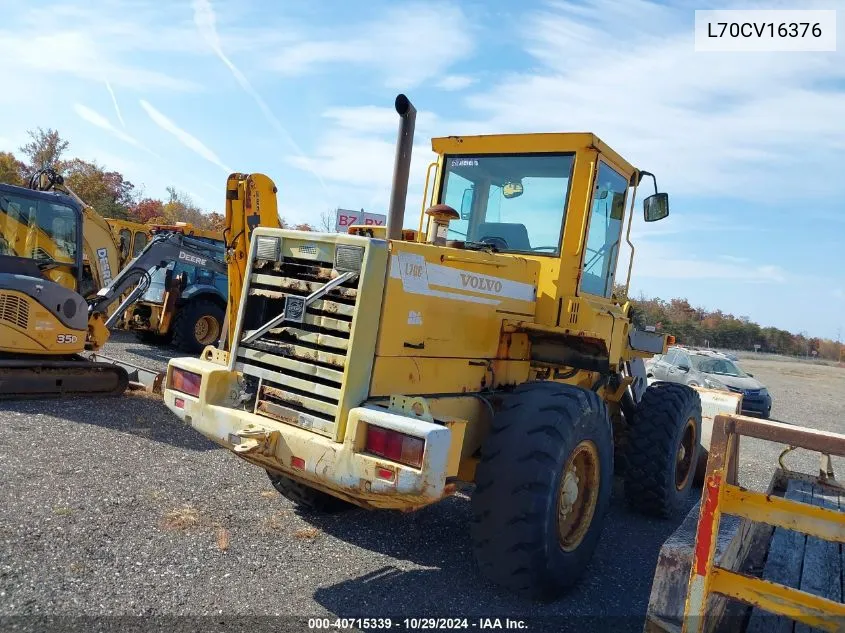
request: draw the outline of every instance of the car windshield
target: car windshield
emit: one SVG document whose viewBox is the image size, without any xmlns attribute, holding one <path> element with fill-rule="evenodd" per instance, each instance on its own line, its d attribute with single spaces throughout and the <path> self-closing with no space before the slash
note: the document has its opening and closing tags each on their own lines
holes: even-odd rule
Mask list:
<svg viewBox="0 0 845 633">
<path fill-rule="evenodd" d="M 727 359 L 714 358 L 703 356 L 692 356 L 692 360 L 695 368 L 704 373 L 736 377 L 747 377 L 747 374 L 731 361 Z"/>
<path fill-rule="evenodd" d="M 0 255 L 23 257 L 40 261 L 54 261 L 60 263 L 75 264 L 77 255 L 77 237 L 78 215 L 74 209 L 66 205 L 32 197 L 19 196 L 3 192 L 0 196 Z"/>
<path fill-rule="evenodd" d="M 558 256 L 574 154 L 526 154 L 522 155 L 480 155 L 446 156 L 445 161 L 446 169 L 440 200 L 459 212 L 460 218 L 450 222 L 447 239 L 489 245 L 499 252 L 526 253 L 538 255 Z"/>
</svg>

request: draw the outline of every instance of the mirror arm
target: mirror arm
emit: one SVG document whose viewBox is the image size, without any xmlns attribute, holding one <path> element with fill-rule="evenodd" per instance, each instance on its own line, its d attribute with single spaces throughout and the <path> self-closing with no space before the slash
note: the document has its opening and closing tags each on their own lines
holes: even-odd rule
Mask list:
<svg viewBox="0 0 845 633">
<path fill-rule="evenodd" d="M 630 254 L 627 274 L 625 286 L 625 296 L 630 300 L 629 296 L 630 282 L 634 258 L 635 247 L 630 238 L 631 229 L 632 225 L 638 186 L 639 183 L 636 183 L 633 190 L 628 221 L 628 225 L 626 233 L 626 241 L 630 249 Z"/>
<path fill-rule="evenodd" d="M 643 176 L 650 176 L 653 181 L 656 195 L 659 192 L 658 189 L 655 175 L 652 173 L 644 170 L 640 170 L 639 174 L 639 180 L 638 185 L 642 181 Z"/>
</svg>

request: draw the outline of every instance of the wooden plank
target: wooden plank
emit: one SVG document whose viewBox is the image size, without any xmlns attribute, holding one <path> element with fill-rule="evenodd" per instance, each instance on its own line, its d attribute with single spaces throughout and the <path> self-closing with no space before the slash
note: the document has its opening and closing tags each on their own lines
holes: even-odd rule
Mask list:
<svg viewBox="0 0 845 633">
<path fill-rule="evenodd" d="M 738 415 L 727 416 L 735 425 L 736 432 L 744 436 L 748 436 L 788 445 L 801 447 L 824 454 L 845 456 L 845 435 L 838 433 L 797 426 L 772 420 L 764 420 Z"/>
<path fill-rule="evenodd" d="M 807 536 L 801 533 L 782 528 L 775 528 L 762 576 L 764 580 L 775 582 L 794 588 L 798 588 L 801 580 L 801 570 Z M 793 633 L 795 621 L 782 616 L 775 616 L 756 607 L 752 610 L 745 633 Z M 794 501 L 810 502 L 812 498 L 812 485 L 790 479 L 784 498 Z"/>
<path fill-rule="evenodd" d="M 814 537 L 808 537 L 805 550 L 800 589 L 809 593 L 842 603 L 842 562 L 839 544 Z M 813 505 L 834 509 L 839 509 L 838 496 L 824 491 L 818 487 L 813 488 Z M 795 633 L 817 633 L 817 629 L 811 628 L 803 624 L 797 623 L 795 627 Z"/>
</svg>

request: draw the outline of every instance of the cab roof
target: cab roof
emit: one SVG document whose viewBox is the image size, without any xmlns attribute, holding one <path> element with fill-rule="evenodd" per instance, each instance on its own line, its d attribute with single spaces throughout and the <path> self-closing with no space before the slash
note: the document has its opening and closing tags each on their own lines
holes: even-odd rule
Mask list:
<svg viewBox="0 0 845 633">
<path fill-rule="evenodd" d="M 4 183 L 0 183 L 0 193 L 6 193 L 14 196 L 54 203 L 59 203 L 70 207 L 81 214 L 82 210 L 75 200 L 69 196 L 60 192 L 52 191 L 41 191 Z"/>
<path fill-rule="evenodd" d="M 491 154 L 571 152 L 587 149 L 597 150 L 620 167 L 631 173 L 639 171 L 629 163 L 596 135 L 589 132 L 563 132 L 553 133 L 500 134 L 467 136 L 453 136 L 432 138 L 432 150 L 439 155 Z"/>
</svg>

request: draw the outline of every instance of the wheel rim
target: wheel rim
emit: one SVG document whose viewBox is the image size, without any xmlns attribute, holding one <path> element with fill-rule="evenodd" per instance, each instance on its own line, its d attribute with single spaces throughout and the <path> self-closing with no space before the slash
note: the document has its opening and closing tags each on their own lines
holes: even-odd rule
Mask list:
<svg viewBox="0 0 845 633">
<path fill-rule="evenodd" d="M 200 344 L 212 344 L 219 336 L 219 325 L 214 317 L 210 316 L 204 316 L 199 319 L 195 325 L 194 332 L 195 337 Z"/>
<path fill-rule="evenodd" d="M 570 455 L 564 467 L 558 494 L 557 513 L 558 536 L 560 547 L 567 552 L 575 550 L 581 543 L 592 522 L 597 502 L 600 479 L 598 450 L 592 441 L 584 440 L 577 445 Z"/>
<path fill-rule="evenodd" d="M 695 445 L 697 441 L 697 435 L 695 422 L 695 418 L 689 418 L 686 422 L 681 440 L 676 455 L 675 484 L 677 490 L 682 490 L 687 483 L 693 469 L 692 459 L 695 452 Z"/>
</svg>

